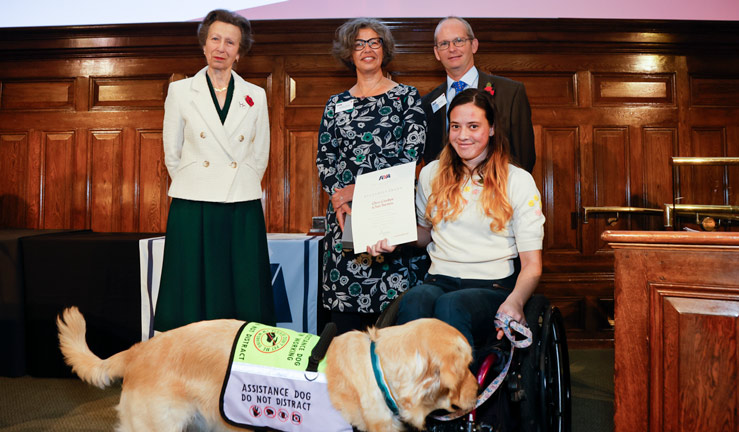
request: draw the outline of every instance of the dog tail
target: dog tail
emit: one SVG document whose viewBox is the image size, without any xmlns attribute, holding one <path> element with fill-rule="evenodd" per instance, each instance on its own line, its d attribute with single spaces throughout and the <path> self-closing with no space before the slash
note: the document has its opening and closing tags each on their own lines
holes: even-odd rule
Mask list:
<svg viewBox="0 0 739 432">
<path fill-rule="evenodd" d="M 70 307 L 63 311 L 62 315 L 57 318 L 57 325 L 59 333 L 60 348 L 66 362 L 79 377 L 84 381 L 100 388 L 105 388 L 114 380 L 124 376 L 126 351 L 117 354 L 105 360 L 99 359 L 89 348 L 86 342 L 86 321 L 77 307 Z"/>
</svg>

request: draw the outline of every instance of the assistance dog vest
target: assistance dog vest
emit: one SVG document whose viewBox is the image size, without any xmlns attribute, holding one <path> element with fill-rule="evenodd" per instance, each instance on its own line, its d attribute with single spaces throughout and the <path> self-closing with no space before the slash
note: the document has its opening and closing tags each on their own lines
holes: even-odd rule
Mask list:
<svg viewBox="0 0 739 432">
<path fill-rule="evenodd" d="M 220 405 L 221 414 L 225 421 L 233 426 L 256 429 L 270 429 L 286 432 L 351 432 L 352 428 L 330 402 L 325 373 L 325 360 L 321 352 L 319 363 L 316 356 L 310 357 L 321 338 L 315 335 L 254 323 L 245 323 L 238 332 L 232 348 L 231 359 L 221 392 Z"/>
</svg>

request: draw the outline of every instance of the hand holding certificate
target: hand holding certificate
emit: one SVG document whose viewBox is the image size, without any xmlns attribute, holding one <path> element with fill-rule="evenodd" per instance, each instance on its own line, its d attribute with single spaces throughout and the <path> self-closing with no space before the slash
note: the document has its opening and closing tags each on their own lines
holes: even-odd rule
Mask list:
<svg viewBox="0 0 739 432">
<path fill-rule="evenodd" d="M 417 237 L 414 196 L 415 162 L 404 164 L 360 175 L 356 179 L 352 205 L 351 229 L 355 254 L 367 251 L 367 247 L 387 238 L 389 246 L 415 241 Z"/>
</svg>

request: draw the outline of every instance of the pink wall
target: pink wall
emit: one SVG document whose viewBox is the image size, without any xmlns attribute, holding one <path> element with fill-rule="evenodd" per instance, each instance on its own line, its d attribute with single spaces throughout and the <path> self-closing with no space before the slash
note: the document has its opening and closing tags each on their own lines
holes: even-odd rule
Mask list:
<svg viewBox="0 0 739 432">
<path fill-rule="evenodd" d="M 148 0 L 128 0 L 121 2 L 107 2 L 103 8 L 99 0 L 36 0 L 18 1 L 0 0 L 4 2 L 0 10 L 0 27 L 14 27 L 186 21 L 199 21 L 210 9 L 219 8 L 241 11 L 248 18 L 258 20 L 281 19 L 342 18 L 365 16 L 384 18 L 405 17 L 443 17 L 452 14 L 464 17 L 513 18 L 587 18 L 642 19 L 709 20 L 739 21 L 739 0 L 495 0 L 217 0 L 209 3 L 199 0 L 156 1 Z M 32 4 L 33 13 L 29 13 L 29 4 Z"/>
<path fill-rule="evenodd" d="M 582 0 L 567 0 L 563 1 L 545 0 L 463 0 L 459 1 L 439 0 L 289 0 L 265 6 L 242 9 L 241 12 L 250 19 L 344 18 L 362 16 L 385 17 L 440 17 L 451 15 L 466 17 L 515 18 L 593 18 L 703 20 L 739 20 L 739 0 L 620 0 L 616 1 Z"/>
</svg>

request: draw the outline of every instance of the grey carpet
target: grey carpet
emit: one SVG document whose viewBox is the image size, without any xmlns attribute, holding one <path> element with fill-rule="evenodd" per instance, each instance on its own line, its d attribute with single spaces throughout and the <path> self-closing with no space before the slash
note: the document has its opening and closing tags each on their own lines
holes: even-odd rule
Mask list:
<svg viewBox="0 0 739 432">
<path fill-rule="evenodd" d="M 572 403 L 572 432 L 613 432 L 614 394 L 614 349 L 604 349 L 602 350 L 569 350 L 570 362 Z"/>
<path fill-rule="evenodd" d="M 116 406 L 120 396 L 120 385 L 103 390 L 88 385 L 76 379 L 30 378 L 32 377 L 4 378 L 0 379 L 0 431 L 6 432 L 35 431 L 72 432 L 112 431 L 116 422 Z"/>
<path fill-rule="evenodd" d="M 116 421 L 115 407 L 120 395 L 120 385 L 103 390 L 87 385 L 76 379 L 54 379 L 25 377 L 17 378 L 0 377 L 0 432 L 35 432 L 39 431 L 62 432 L 92 432 L 113 431 Z M 609 432 L 613 430 L 613 349 L 600 350 L 570 350 L 573 427 L 573 432 Z"/>
</svg>

